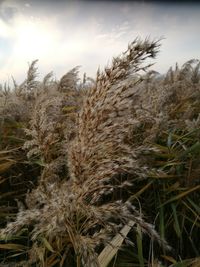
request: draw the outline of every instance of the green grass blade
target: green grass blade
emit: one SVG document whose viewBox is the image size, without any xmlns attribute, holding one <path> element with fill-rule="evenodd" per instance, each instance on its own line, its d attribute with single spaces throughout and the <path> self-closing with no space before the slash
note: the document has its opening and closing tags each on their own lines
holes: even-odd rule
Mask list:
<svg viewBox="0 0 200 267">
<path fill-rule="evenodd" d="M 172 202 L 175 201 L 176 201 L 195 191 L 199 189 L 200 189 L 200 185 L 198 185 L 186 191 L 181 193 L 174 197 L 173 197 L 164 203 L 163 202 L 162 206 Z"/>
<path fill-rule="evenodd" d="M 137 232 L 137 239 L 136 237 L 137 241 L 138 257 L 140 265 L 140 267 L 144 267 L 144 261 L 143 250 L 142 235 L 140 227 L 138 225 Z"/>
<path fill-rule="evenodd" d="M 176 207 L 174 203 L 171 204 L 171 205 L 173 213 L 174 221 L 174 228 L 178 237 L 180 238 L 181 236 L 181 232 L 179 223 L 178 218 Z"/>
</svg>

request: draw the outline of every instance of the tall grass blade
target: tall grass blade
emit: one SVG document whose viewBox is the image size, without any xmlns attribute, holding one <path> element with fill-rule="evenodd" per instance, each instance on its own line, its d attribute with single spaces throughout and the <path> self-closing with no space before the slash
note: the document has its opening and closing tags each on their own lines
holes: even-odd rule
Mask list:
<svg viewBox="0 0 200 267">
<path fill-rule="evenodd" d="M 112 240 L 103 250 L 98 257 L 99 266 L 102 267 L 107 267 L 118 251 L 127 235 L 135 223 L 131 221 L 126 225 L 124 226 L 120 233 L 115 236 Z"/>
</svg>

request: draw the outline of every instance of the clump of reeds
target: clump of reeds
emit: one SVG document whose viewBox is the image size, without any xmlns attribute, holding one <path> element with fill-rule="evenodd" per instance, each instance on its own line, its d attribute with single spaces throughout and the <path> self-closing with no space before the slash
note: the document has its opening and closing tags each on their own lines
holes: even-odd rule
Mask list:
<svg viewBox="0 0 200 267">
<path fill-rule="evenodd" d="M 112 184 L 112 179 L 116 179 L 117 175 L 124 173 L 132 173 L 136 176 L 144 175 L 137 160 L 136 153 L 126 141 L 130 128 L 135 122 L 132 115 L 131 104 L 134 97 L 134 84 L 138 83 L 140 78 L 136 76 L 134 81 L 130 78 L 132 73 L 136 74 L 149 67 L 141 64 L 147 57 L 155 57 L 159 44 L 155 42 L 137 40 L 130 44 L 127 51 L 120 57 L 113 59 L 112 65 L 103 72 L 97 74 L 97 79 L 95 84 L 84 98 L 81 110 L 77 112 L 75 136 L 68 144 L 67 158 L 69 170 L 69 179 L 49 181 L 48 176 L 52 175 L 43 171 L 42 176 L 47 177 L 45 186 L 40 185 L 40 189 L 36 189 L 38 200 L 29 209 L 18 213 L 16 221 L 9 224 L 0 234 L 8 235 L 16 233 L 29 224 L 33 227 L 32 240 L 37 240 L 41 235 L 48 239 L 67 238 L 72 245 L 75 253 L 81 260 L 84 266 L 98 266 L 96 250 L 98 246 L 105 245 L 120 228 L 130 220 L 135 221 L 145 231 L 159 240 L 159 237 L 151 226 L 143 221 L 142 216 L 131 203 L 113 199 L 106 199 L 107 195 L 114 195 L 115 189 L 130 186 L 130 182 L 125 181 L 117 184 Z M 43 101 L 42 104 L 36 104 L 32 122 L 32 130 L 27 132 L 32 136 L 32 141 L 26 142 L 26 147 L 33 146 L 28 155 L 41 153 L 45 164 L 49 163 L 53 157 L 51 149 L 57 143 L 62 146 L 62 141 L 58 138 L 57 127 L 61 118 L 61 99 L 55 97 L 51 100 Z M 48 108 L 52 114 L 48 123 Z M 64 80 L 63 78 L 58 87 L 60 91 Z M 77 89 L 72 86 L 70 90 L 75 93 Z M 56 167 L 54 158 L 52 167 Z"/>
<path fill-rule="evenodd" d="M 171 259 L 175 263 L 174 250 L 168 256 L 166 238 L 178 254 L 187 249 L 181 244 L 190 230 L 190 240 L 193 249 L 189 249 L 191 257 L 198 256 L 195 237 L 199 232 L 198 223 L 190 224 L 189 216 L 198 222 L 198 207 L 194 200 L 198 199 L 199 141 L 199 79 L 199 62 L 190 60 L 182 68 L 170 69 L 164 78 L 154 71 L 147 72 L 152 64 L 145 64 L 146 59 L 155 57 L 160 46 L 159 41 L 141 40 L 135 39 L 123 54 L 113 60 L 111 66 L 106 67 L 104 71 L 99 70 L 95 81 L 84 76 L 83 83 L 78 78 L 78 67 L 71 70 L 58 81 L 54 81 L 50 72 L 41 83 L 37 81 L 36 60 L 30 65 L 25 82 L 18 86 L 14 80 L 14 92 L 6 85 L 1 91 L 1 138 L 0 170 L 5 174 L 6 182 L 3 191 L 10 187 L 15 198 L 15 202 L 3 195 L 0 205 L 0 211 L 5 211 L 5 201 L 13 205 L 12 210 L 16 212 L 10 217 L 8 212 L 3 218 L 0 234 L 2 241 L 0 247 L 22 253 L 15 266 L 30 266 L 34 264 L 41 266 L 84 266 L 101 266 L 99 255 L 106 246 L 115 246 L 114 239 L 121 233 L 123 241 L 136 244 L 137 257 L 128 258 L 129 263 L 144 266 L 145 262 L 153 262 L 154 255 L 166 262 Z M 15 192 L 10 182 L 18 174 L 23 185 L 22 194 Z M 159 242 L 161 252 L 149 248 L 155 239 Z M 9 139 L 12 135 L 22 137 L 23 132 L 23 140 L 17 144 Z M 122 233 L 126 227 L 134 229 L 127 238 Z M 21 123 L 19 127 L 7 128 L 11 121 Z M 116 259 L 116 266 L 120 266 L 123 255 Z M 19 169 L 29 177 L 19 176 Z M 146 233 L 151 238 L 146 240 L 141 233 Z M 18 161 L 13 160 L 15 155 L 22 155 Z M 152 258 L 148 259 L 148 250 L 152 250 Z M 4 258 L 10 257 L 8 252 Z M 20 242 L 15 241 L 16 235 Z M 177 235 L 176 241 L 173 232 Z"/>
</svg>

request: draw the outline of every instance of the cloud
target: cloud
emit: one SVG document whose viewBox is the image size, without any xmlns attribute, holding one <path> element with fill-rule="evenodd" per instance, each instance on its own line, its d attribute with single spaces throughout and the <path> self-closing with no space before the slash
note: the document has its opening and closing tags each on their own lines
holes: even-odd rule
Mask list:
<svg viewBox="0 0 200 267">
<path fill-rule="evenodd" d="M 27 63 L 35 59 L 39 59 L 39 70 L 42 76 L 48 72 L 53 70 L 58 78 L 70 69 L 77 65 L 82 65 L 81 73 L 86 72 L 89 76 L 94 76 L 98 67 L 102 68 L 111 61 L 112 57 L 116 56 L 126 49 L 128 43 L 129 43 L 138 36 L 145 38 L 146 36 L 157 37 L 165 36 L 167 38 L 162 41 L 163 45 L 155 66 L 156 70 L 163 72 L 167 70 L 176 60 L 181 61 L 189 59 L 193 57 L 199 57 L 199 45 L 200 39 L 198 35 L 198 26 L 200 22 L 199 13 L 199 8 L 173 8 L 168 5 L 161 5 L 150 3 L 141 4 L 134 2 L 119 1 L 116 3 L 95 2 L 64 1 L 47 1 L 26 0 L 21 1 L 7 0 L 0 3 L 0 81 L 4 81 L 12 74 L 18 81 L 22 81 L 25 75 L 27 68 Z"/>
<path fill-rule="evenodd" d="M 21 80 L 26 68 L 27 63 L 37 58 L 39 59 L 40 72 L 44 73 L 53 69 L 59 77 L 73 67 L 80 64 L 84 67 L 82 72 L 86 71 L 90 75 L 94 75 L 99 64 L 106 63 L 110 56 L 110 50 L 112 46 L 112 53 L 121 52 L 121 38 L 129 27 L 127 21 L 114 27 L 110 33 L 103 28 L 101 23 L 93 15 L 88 17 L 84 20 L 81 16 L 80 9 L 75 6 L 69 13 L 73 12 L 73 20 L 80 15 L 78 23 L 71 23 L 71 15 L 66 18 L 65 24 L 61 23 L 66 13 L 61 10 L 60 14 L 51 15 L 51 19 L 43 14 L 38 14 L 38 12 L 33 12 L 35 16 L 20 12 L 20 8 L 16 9 L 14 16 L 12 16 L 12 20 L 7 23 L 1 19 L 0 22 L 2 24 L 0 36 L 6 38 L 8 42 L 12 42 L 12 49 L 8 58 L 4 65 L 0 64 L 1 70 L 0 79 L 5 80 L 11 74 Z M 99 38 L 102 39 L 99 43 Z"/>
</svg>

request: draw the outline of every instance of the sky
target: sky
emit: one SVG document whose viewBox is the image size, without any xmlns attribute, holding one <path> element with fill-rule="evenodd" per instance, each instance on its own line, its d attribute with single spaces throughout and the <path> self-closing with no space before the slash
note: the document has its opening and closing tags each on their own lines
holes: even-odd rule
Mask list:
<svg viewBox="0 0 200 267">
<path fill-rule="evenodd" d="M 195 58 L 200 59 L 200 3 L 193 1 L 125 1 L 109 0 L 105 1 L 95 0 L 61 0 L 0 0 L 0 84 L 10 80 L 12 75 L 17 82 L 21 82 L 25 79 L 28 66 L 33 60 L 38 59 L 38 78 L 41 78 L 48 73 L 52 71 L 57 79 L 76 66 L 80 65 L 80 77 L 85 71 L 87 76 L 94 77 L 99 66 L 102 69 L 111 63 L 113 57 L 126 50 L 128 43 L 132 42 L 136 37 L 144 38 L 148 37 L 152 40 L 162 38 L 160 51 L 155 60 L 155 64 L 152 68 L 160 73 L 164 73 L 177 62 L 181 65 L 188 60 Z"/>
</svg>

